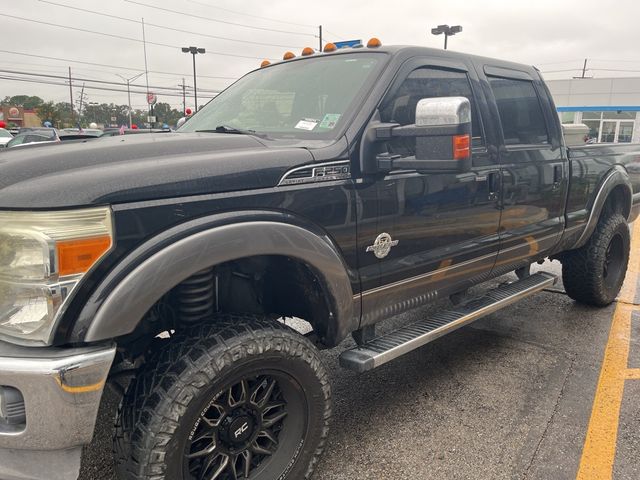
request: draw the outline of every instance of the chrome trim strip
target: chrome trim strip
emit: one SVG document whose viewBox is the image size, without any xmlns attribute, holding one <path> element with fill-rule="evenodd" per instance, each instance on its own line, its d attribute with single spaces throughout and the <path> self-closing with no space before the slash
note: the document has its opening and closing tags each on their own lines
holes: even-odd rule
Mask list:
<svg viewBox="0 0 640 480">
<path fill-rule="evenodd" d="M 294 185 L 298 184 L 319 182 L 339 180 L 343 180 L 351 178 L 350 164 L 349 160 L 341 160 L 337 161 L 313 164 L 309 164 L 287 171 L 282 177 L 278 183 L 278 186 L 287 185 Z M 316 169 L 324 167 L 331 167 L 334 166 L 344 166 L 349 167 L 349 171 L 346 173 L 341 173 L 332 175 L 314 176 Z M 287 179 L 288 176 L 297 171 L 304 170 L 307 169 L 312 169 L 312 177 L 305 177 L 297 179 Z"/>
<path fill-rule="evenodd" d="M 497 253 L 492 253 L 486 255 L 449 266 L 423 274 L 397 281 L 396 282 L 374 288 L 361 293 L 362 297 L 381 292 L 381 291 L 406 285 L 410 283 L 428 278 L 435 275 L 441 275 L 451 270 L 470 265 L 477 262 L 480 262 L 489 258 L 497 255 Z"/>
</svg>

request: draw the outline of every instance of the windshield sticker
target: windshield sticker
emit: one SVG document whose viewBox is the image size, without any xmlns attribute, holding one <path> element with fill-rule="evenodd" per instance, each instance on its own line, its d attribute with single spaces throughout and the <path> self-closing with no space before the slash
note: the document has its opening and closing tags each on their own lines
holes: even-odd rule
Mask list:
<svg viewBox="0 0 640 480">
<path fill-rule="evenodd" d="M 341 116 L 341 114 L 333 114 L 329 113 L 324 116 L 324 117 L 321 123 L 320 124 L 320 128 L 333 129 L 336 125 L 338 121 Z"/>
<path fill-rule="evenodd" d="M 310 131 L 314 129 L 317 126 L 318 122 L 317 120 L 303 119 L 305 120 L 300 120 L 295 126 L 296 129 L 301 129 Z"/>
</svg>

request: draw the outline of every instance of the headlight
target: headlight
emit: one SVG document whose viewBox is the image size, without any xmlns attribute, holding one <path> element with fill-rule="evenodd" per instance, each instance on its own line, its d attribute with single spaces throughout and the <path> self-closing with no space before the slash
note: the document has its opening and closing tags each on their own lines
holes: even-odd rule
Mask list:
<svg viewBox="0 0 640 480">
<path fill-rule="evenodd" d="M 54 326 L 67 298 L 82 278 L 113 246 L 113 235 L 110 209 L 105 207 L 72 211 L 37 212 L 0 211 L 0 334 L 10 336 L 20 341 L 48 344 Z"/>
</svg>

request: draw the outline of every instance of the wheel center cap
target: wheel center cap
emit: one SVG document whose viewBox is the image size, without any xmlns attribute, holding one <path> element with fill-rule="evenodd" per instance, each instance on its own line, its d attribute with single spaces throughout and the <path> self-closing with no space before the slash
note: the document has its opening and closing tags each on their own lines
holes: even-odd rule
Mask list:
<svg viewBox="0 0 640 480">
<path fill-rule="evenodd" d="M 252 435 L 254 426 L 253 421 L 249 416 L 243 415 L 236 418 L 229 426 L 228 435 L 231 442 L 235 444 L 239 444 L 244 442 Z"/>
</svg>

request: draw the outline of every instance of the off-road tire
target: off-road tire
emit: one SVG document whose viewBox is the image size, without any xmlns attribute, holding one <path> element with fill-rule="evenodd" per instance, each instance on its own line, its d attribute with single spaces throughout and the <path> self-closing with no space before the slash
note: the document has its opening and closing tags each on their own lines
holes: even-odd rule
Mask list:
<svg viewBox="0 0 640 480">
<path fill-rule="evenodd" d="M 578 249 L 567 252 L 562 256 L 562 274 L 565 291 L 569 297 L 581 303 L 601 307 L 608 305 L 614 301 L 619 292 L 625 277 L 629 257 L 630 239 L 629 227 L 624 217 L 617 212 L 600 220 L 594 232 L 586 244 Z M 610 271 L 605 266 L 608 257 L 607 252 L 614 242 L 620 253 L 613 266 L 614 270 Z"/>
<path fill-rule="evenodd" d="M 284 480 L 309 479 L 326 442 L 331 408 L 329 379 L 316 348 L 305 337 L 276 321 L 253 315 L 239 315 L 223 314 L 204 325 L 195 326 L 169 340 L 166 345 L 131 382 L 121 402 L 116 419 L 114 439 L 114 453 L 117 474 L 121 480 L 188 480 L 183 467 L 185 435 L 192 427 L 193 413 L 198 414 L 217 385 L 224 385 L 231 376 L 240 374 L 244 369 L 261 368 L 263 362 L 292 376 L 297 381 L 306 400 L 307 410 L 306 430 L 295 454 L 287 467 L 277 478 Z M 260 474 L 256 477 L 250 476 L 259 480 L 276 480 Z"/>
</svg>

